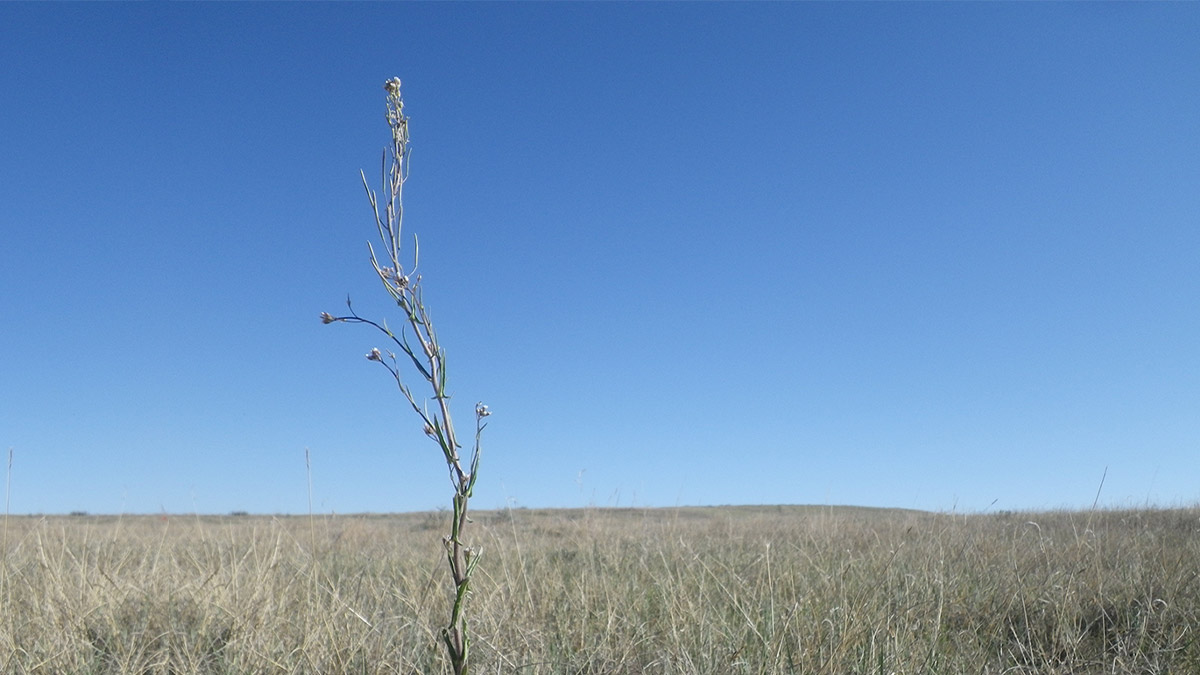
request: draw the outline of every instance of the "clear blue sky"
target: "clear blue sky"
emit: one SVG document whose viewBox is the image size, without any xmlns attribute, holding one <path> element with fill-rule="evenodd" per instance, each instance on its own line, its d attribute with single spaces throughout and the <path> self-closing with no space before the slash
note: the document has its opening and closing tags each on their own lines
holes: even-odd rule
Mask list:
<svg viewBox="0 0 1200 675">
<path fill-rule="evenodd" d="M 320 324 L 320 311 L 339 312 L 348 292 L 363 314 L 384 318 L 390 309 L 365 256 L 374 231 L 357 172 L 375 176 L 386 135 L 383 80 L 401 77 L 413 136 L 412 177 L 406 188 L 406 231 L 420 235 L 427 299 L 448 352 L 459 426 L 470 427 L 474 401 L 493 408 L 475 504 L 480 508 L 772 503 L 852 504 L 952 510 L 1090 507 L 1106 468 L 1102 505 L 1195 504 L 1200 491 L 1200 7 L 1194 4 L 2 4 L 0 15 L 0 452 L 13 448 L 12 512 L 306 512 L 305 448 L 311 449 L 314 509 L 323 512 L 422 510 L 446 505 L 450 486 L 438 453 L 381 369 L 362 356 L 381 341 L 365 327 Z"/>
</svg>

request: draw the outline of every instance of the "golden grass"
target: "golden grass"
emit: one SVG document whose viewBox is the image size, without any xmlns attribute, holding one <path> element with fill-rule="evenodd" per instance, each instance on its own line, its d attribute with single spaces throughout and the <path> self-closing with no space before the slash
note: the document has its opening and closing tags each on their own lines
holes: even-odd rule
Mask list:
<svg viewBox="0 0 1200 675">
<path fill-rule="evenodd" d="M 953 515 L 866 509 L 802 507 L 722 507 L 674 509 L 478 512 L 475 537 L 485 550 L 470 607 L 476 673 L 1200 673 L 1200 509 Z M 270 517 L 11 517 L 0 572 L 0 673 L 62 673 L 446 673 L 450 668 L 437 634 L 450 602 L 441 537 L 449 513 L 394 516 Z"/>
</svg>

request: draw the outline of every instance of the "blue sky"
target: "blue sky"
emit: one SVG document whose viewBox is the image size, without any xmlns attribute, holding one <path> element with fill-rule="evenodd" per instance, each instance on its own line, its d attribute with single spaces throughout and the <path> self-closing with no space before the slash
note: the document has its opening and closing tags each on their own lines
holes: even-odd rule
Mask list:
<svg viewBox="0 0 1200 675">
<path fill-rule="evenodd" d="M 401 77 L 414 140 L 404 228 L 420 236 L 426 297 L 447 351 L 460 427 L 477 399 L 493 408 L 475 504 L 480 508 L 772 503 L 850 504 L 948 510 L 1090 507 L 1105 471 L 1104 506 L 1195 504 L 1200 488 L 1200 341 L 1200 9 L 1191 4 L 4 4 L 0 10 L 0 305 L 0 450 L 12 449 L 12 512 L 306 512 L 305 447 L 311 452 L 314 509 L 325 512 L 424 510 L 449 503 L 444 464 L 384 372 L 362 356 L 381 341 L 366 328 L 319 323 L 350 294 L 361 314 L 385 318 L 390 310 L 365 256 L 374 231 L 357 172 L 374 176 L 387 139 L 382 81 Z"/>
</svg>

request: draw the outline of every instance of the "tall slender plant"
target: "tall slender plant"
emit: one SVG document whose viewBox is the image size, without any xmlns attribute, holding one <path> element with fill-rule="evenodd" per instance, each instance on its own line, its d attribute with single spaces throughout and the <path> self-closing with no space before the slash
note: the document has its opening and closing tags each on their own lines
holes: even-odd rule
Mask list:
<svg viewBox="0 0 1200 675">
<path fill-rule="evenodd" d="M 323 323 L 359 323 L 373 327 L 385 335 L 396 350 L 372 348 L 366 355 L 368 360 L 380 363 L 395 381 L 400 391 L 423 423 L 423 432 L 438 444 L 448 468 L 453 494 L 453 512 L 449 534 L 443 538 L 454 588 L 454 599 L 449 622 L 441 632 L 455 675 L 468 672 L 470 649 L 465 608 L 472 575 L 480 553 L 462 540 L 462 532 L 468 521 L 468 505 L 477 477 L 484 420 L 491 412 L 480 402 L 475 405 L 475 439 L 468 469 L 464 467 L 459 452 L 461 448 L 452 420 L 447 389 L 446 354 L 441 346 L 423 298 L 422 279 L 416 272 L 419 258 L 419 246 L 414 235 L 413 266 L 407 270 L 401 262 L 402 191 L 409 174 L 409 132 L 398 78 L 392 78 L 383 85 L 387 93 L 387 120 L 392 136 L 391 149 L 385 150 L 381 168 L 382 204 L 377 192 L 370 187 L 364 173 L 360 172 L 384 252 L 382 258 L 368 242 L 371 264 L 383 285 L 402 313 L 404 324 L 397 335 L 386 324 L 358 316 L 347 297 L 348 317 L 321 313 Z M 419 401 L 406 383 L 405 362 L 430 385 L 432 394 L 429 400 Z"/>
</svg>

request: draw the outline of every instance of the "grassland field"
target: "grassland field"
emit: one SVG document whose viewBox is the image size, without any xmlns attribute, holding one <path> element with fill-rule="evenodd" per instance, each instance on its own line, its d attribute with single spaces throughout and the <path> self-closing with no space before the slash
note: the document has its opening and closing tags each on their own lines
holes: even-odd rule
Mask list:
<svg viewBox="0 0 1200 675">
<path fill-rule="evenodd" d="M 951 673 L 1005 674 L 1200 673 L 1200 508 L 1000 513 L 968 515 L 839 507 L 778 506 L 645 509 L 514 510 L 476 513 L 465 538 L 484 551 L 469 601 L 474 673 L 582 674 Z M 442 538 L 449 513 L 397 515 L 247 516 L 8 516 L 4 529 L 0 576 L 0 674 L 361 674 L 450 672 L 439 636 L 451 603 Z"/>
</svg>

